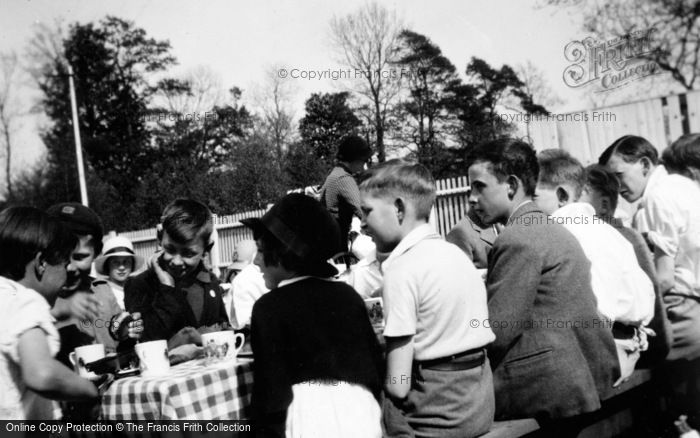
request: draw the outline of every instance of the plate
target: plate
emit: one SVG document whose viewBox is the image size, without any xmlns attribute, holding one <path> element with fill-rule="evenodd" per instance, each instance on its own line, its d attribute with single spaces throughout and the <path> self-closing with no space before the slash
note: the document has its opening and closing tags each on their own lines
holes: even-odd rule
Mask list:
<svg viewBox="0 0 700 438">
<path fill-rule="evenodd" d="M 115 375 L 117 377 L 115 378 L 120 378 L 134 376 L 138 375 L 141 371 L 137 368 L 129 368 L 131 369 L 126 369 L 117 371 Z"/>
</svg>

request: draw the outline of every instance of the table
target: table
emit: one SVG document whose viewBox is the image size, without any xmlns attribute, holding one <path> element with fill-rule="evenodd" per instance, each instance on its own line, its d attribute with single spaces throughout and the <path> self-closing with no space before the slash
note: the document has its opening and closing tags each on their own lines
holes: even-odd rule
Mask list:
<svg viewBox="0 0 700 438">
<path fill-rule="evenodd" d="M 250 401 L 253 381 L 252 360 L 240 358 L 221 360 L 207 364 L 207 359 L 192 360 L 172 367 L 169 374 L 161 377 L 144 378 L 139 376 L 123 378 L 114 382 L 102 397 L 101 417 L 105 420 L 232 420 L 249 418 Z"/>
</svg>

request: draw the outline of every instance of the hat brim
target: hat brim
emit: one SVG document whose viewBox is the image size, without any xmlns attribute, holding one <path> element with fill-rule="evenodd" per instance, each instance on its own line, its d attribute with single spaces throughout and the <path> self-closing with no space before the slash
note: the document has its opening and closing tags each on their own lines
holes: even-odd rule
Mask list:
<svg viewBox="0 0 700 438">
<path fill-rule="evenodd" d="M 260 235 L 264 229 L 266 229 L 261 219 L 262 218 L 248 218 L 240 220 L 243 225 L 249 228 L 253 231 L 254 235 Z"/>
<path fill-rule="evenodd" d="M 137 272 L 143 268 L 144 264 L 144 260 L 141 256 L 124 251 L 120 251 L 112 253 L 106 255 L 102 255 L 96 258 L 94 263 L 95 265 L 95 271 L 99 274 L 104 275 L 108 275 L 108 272 L 105 272 L 104 268 L 106 263 L 109 258 L 117 256 L 123 256 L 132 257 L 133 261 L 133 265 L 132 272 Z"/>
<path fill-rule="evenodd" d="M 333 277 L 339 274 L 336 267 L 327 262 L 320 262 L 312 268 L 313 275 L 326 278 Z M 240 222 L 252 230 L 255 235 L 260 235 L 263 231 L 268 229 L 260 218 L 249 218 L 247 219 L 242 219 Z"/>
</svg>

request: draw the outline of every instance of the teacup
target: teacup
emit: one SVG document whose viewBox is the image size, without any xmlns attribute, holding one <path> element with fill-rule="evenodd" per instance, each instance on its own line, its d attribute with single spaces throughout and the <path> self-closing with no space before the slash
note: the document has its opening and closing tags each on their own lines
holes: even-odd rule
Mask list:
<svg viewBox="0 0 700 438">
<path fill-rule="evenodd" d="M 87 370 L 85 366 L 88 363 L 96 361 L 105 357 L 105 349 L 103 344 L 91 344 L 85 346 L 77 347 L 74 351 L 69 354 L 69 359 L 80 376 L 89 379 L 96 379 L 101 376 Z"/>
<path fill-rule="evenodd" d="M 168 374 L 170 367 L 167 344 L 167 340 L 158 340 L 154 341 L 135 344 L 135 351 L 139 359 L 141 374 L 144 377 L 155 377 Z"/>
<path fill-rule="evenodd" d="M 201 335 L 203 347 L 208 348 L 213 347 L 215 351 L 219 349 L 224 357 L 229 358 L 234 358 L 243 346 L 245 342 L 245 336 L 241 333 L 236 334 L 230 330 L 221 331 L 206 333 Z M 240 342 L 238 346 L 237 345 L 239 338 Z"/>
</svg>

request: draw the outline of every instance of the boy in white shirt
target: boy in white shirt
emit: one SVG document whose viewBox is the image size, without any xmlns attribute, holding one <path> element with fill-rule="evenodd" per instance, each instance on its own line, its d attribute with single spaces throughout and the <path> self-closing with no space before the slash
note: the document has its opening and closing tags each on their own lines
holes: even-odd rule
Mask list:
<svg viewBox="0 0 700 438">
<path fill-rule="evenodd" d="M 538 156 L 540 170 L 534 198 L 536 203 L 553 221 L 562 225 L 576 237 L 591 265 L 591 283 L 601 315 L 608 320 L 616 322 L 612 326 L 622 375 L 615 385 L 622 382 L 631 375 L 642 351 L 648 348 L 646 327 L 654 316 L 654 285 L 638 264 L 632 245 L 617 231 L 603 220 L 595 216 L 595 209 L 591 204 L 579 202 L 585 182 L 585 171 L 580 162 L 563 150 L 551 149 L 541 152 Z"/>
<path fill-rule="evenodd" d="M 663 295 L 667 313 L 673 332 L 673 344 L 668 357 L 676 371 L 669 372 L 672 385 L 678 388 L 677 392 L 676 407 L 680 413 L 687 413 L 688 406 L 694 406 L 696 411 L 689 413 L 700 418 L 700 328 L 700 187 L 693 181 L 681 175 L 669 174 L 664 166 L 660 164 L 657 149 L 642 137 L 628 135 L 617 140 L 602 153 L 598 161 L 617 175 L 621 184 L 620 195 L 629 202 L 639 201 L 639 208 L 634 217 L 633 227 L 645 236 L 647 241 L 653 249 L 659 289 Z M 683 388 L 694 388 L 690 392 Z"/>
<path fill-rule="evenodd" d="M 455 437 L 476 436 L 489 431 L 495 410 L 491 371 L 484 347 L 496 338 L 485 322 L 488 317 L 486 290 L 479 274 L 467 257 L 457 246 L 445 242 L 428 224 L 430 210 L 436 196 L 435 181 L 423 165 L 394 160 L 368 170 L 360 186 L 363 230 L 373 238 L 379 252 L 392 252 L 382 266 L 384 277 L 383 293 L 385 317 L 384 335 L 387 346 L 387 372 L 385 390 L 391 402 L 385 405 L 385 425 L 388 436 L 398 435 Z"/>
</svg>

